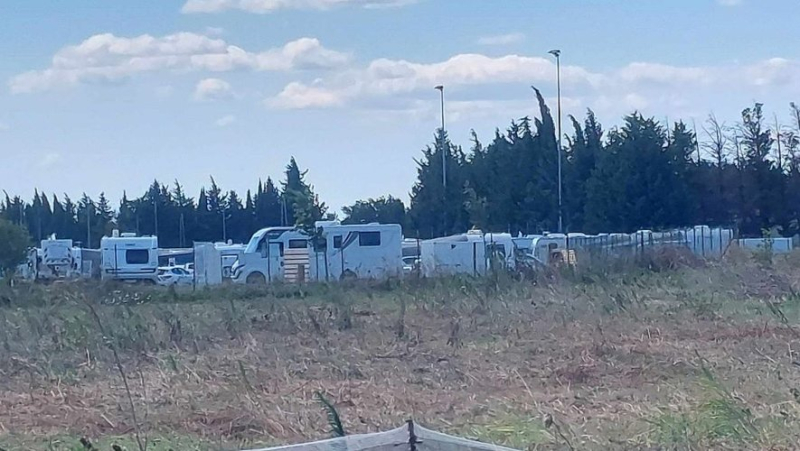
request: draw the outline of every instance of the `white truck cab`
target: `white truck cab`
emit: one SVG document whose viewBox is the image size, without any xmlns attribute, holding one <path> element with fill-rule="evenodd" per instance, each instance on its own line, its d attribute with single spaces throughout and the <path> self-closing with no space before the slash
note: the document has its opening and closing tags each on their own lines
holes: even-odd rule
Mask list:
<svg viewBox="0 0 800 451">
<path fill-rule="evenodd" d="M 285 280 L 285 254 L 291 249 L 295 254 L 299 251 L 307 256 L 307 251 L 309 238 L 307 234 L 293 227 L 272 227 L 259 230 L 254 234 L 241 255 L 231 267 L 231 277 L 234 283 L 262 284 Z"/>
</svg>

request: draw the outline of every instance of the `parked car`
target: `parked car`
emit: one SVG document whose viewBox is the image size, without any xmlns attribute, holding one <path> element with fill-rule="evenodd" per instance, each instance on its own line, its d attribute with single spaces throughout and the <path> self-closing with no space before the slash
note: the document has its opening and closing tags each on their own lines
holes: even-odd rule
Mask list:
<svg viewBox="0 0 800 451">
<path fill-rule="evenodd" d="M 194 281 L 193 273 L 181 267 L 175 266 L 177 267 L 162 267 L 158 268 L 158 276 L 157 274 L 158 285 L 167 286 L 173 285 L 180 286 L 192 285 Z"/>
</svg>

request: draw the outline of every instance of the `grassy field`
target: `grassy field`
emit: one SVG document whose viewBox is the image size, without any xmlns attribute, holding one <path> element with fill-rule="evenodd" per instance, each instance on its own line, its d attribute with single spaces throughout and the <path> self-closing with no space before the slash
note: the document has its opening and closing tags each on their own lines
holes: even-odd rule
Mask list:
<svg viewBox="0 0 800 451">
<path fill-rule="evenodd" d="M 603 450 L 608 449 L 797 449 L 800 445 L 800 328 L 793 327 L 800 317 L 800 255 L 767 260 L 733 252 L 722 262 L 702 263 L 689 260 L 672 268 L 629 267 L 611 274 L 590 271 L 542 276 L 537 280 L 515 280 L 502 276 L 484 280 L 453 279 L 394 283 L 248 289 L 239 287 L 193 292 L 68 284 L 6 288 L 0 292 L 0 449 L 84 450 L 83 438 L 96 449 L 138 449 L 137 438 L 150 450 L 241 449 L 329 437 L 326 415 L 315 395 L 318 391 L 336 405 L 348 434 L 397 428 L 408 417 L 437 430 L 523 449 Z"/>
</svg>

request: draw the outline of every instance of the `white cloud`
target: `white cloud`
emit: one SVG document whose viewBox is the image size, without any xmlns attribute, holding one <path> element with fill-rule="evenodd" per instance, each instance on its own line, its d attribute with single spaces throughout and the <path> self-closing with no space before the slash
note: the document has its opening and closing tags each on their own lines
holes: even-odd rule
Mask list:
<svg viewBox="0 0 800 451">
<path fill-rule="evenodd" d="M 215 13 L 230 10 L 238 10 L 252 13 L 265 14 L 287 9 L 310 10 L 329 10 L 337 7 L 352 6 L 357 6 L 365 8 L 381 8 L 398 7 L 417 3 L 418 0 L 188 0 L 182 7 L 182 13 Z"/>
<path fill-rule="evenodd" d="M 195 88 L 194 95 L 194 99 L 198 101 L 210 101 L 223 99 L 231 96 L 233 93 L 231 85 L 227 82 L 221 79 L 215 78 L 207 78 L 198 82 Z"/>
<path fill-rule="evenodd" d="M 743 4 L 743 0 L 717 0 L 717 4 L 724 6 L 737 6 Z"/>
<path fill-rule="evenodd" d="M 216 27 L 206 26 L 205 31 L 206 35 L 211 36 L 220 36 L 224 34 L 224 29 L 220 27 Z"/>
<path fill-rule="evenodd" d="M 753 65 L 748 66 L 745 72 L 746 79 L 756 86 L 764 86 L 785 85 L 790 83 L 798 77 L 798 71 L 800 67 L 796 62 L 781 58 L 772 58 Z"/>
<path fill-rule="evenodd" d="M 437 84 L 444 84 L 446 88 L 453 87 L 516 83 L 525 84 L 554 83 L 556 79 L 556 68 L 554 63 L 546 58 L 511 55 L 494 58 L 478 54 L 460 54 L 442 62 L 425 64 L 399 60 L 380 59 L 372 61 L 366 68 L 337 74 L 327 80 L 317 80 L 312 87 L 296 81 L 288 85 L 281 93 L 266 102 L 269 106 L 283 108 L 314 108 L 339 106 L 351 100 L 387 97 L 400 97 L 418 92 L 430 92 Z M 562 70 L 562 80 L 581 86 L 599 84 L 603 77 L 576 66 L 564 66 Z"/>
<path fill-rule="evenodd" d="M 515 44 L 523 42 L 526 38 L 525 34 L 517 32 L 518 33 L 513 33 L 480 37 L 477 42 L 479 45 L 496 46 Z"/>
<path fill-rule="evenodd" d="M 8 81 L 12 93 L 25 93 L 48 90 L 56 87 L 103 82 L 117 82 L 141 73 L 169 70 L 174 71 L 202 70 L 220 72 L 235 70 L 280 71 L 307 69 L 329 69 L 342 66 L 350 60 L 350 55 L 325 48 L 316 38 L 300 38 L 281 47 L 258 53 L 249 52 L 241 48 L 227 43 L 223 40 L 189 32 L 182 32 L 160 37 L 145 35 L 132 38 L 118 37 L 112 34 L 97 34 L 76 45 L 65 47 L 56 53 L 49 68 L 20 74 Z"/>
<path fill-rule="evenodd" d="M 235 122 L 236 118 L 235 116 L 231 115 L 227 115 L 222 117 L 215 121 L 215 125 L 218 127 L 226 127 L 230 125 Z"/>
<path fill-rule="evenodd" d="M 45 154 L 39 162 L 40 167 L 51 167 L 57 163 L 61 160 L 61 156 L 59 153 L 52 152 Z"/>
<path fill-rule="evenodd" d="M 275 108 L 308 108 L 349 107 L 371 112 L 380 111 L 398 118 L 429 120 L 438 113 L 438 93 L 433 93 L 433 87 L 442 83 L 446 87 L 447 106 L 451 119 L 487 116 L 505 118 L 504 112 L 514 115 L 524 110 L 535 115 L 536 108 L 529 85 L 539 86 L 549 97 L 555 93 L 556 69 L 553 59 L 516 55 L 493 57 L 480 54 L 459 54 L 443 61 L 424 63 L 403 60 L 377 59 L 362 67 L 328 73 L 308 84 L 299 80 L 289 84 L 276 95 L 264 101 L 267 106 Z M 702 98 L 712 92 L 737 92 L 749 87 L 761 90 L 780 89 L 787 96 L 800 94 L 800 61 L 773 58 L 748 64 L 730 63 L 714 66 L 678 66 L 656 63 L 638 62 L 596 73 L 579 66 L 562 66 L 563 101 L 565 111 L 581 115 L 584 108 L 592 108 L 605 115 L 618 116 L 636 110 L 661 114 L 665 111 L 687 117 L 698 114 L 691 99 Z M 497 97 L 498 92 L 508 92 L 509 87 L 515 87 L 518 98 Z"/>
<path fill-rule="evenodd" d="M 341 105 L 345 101 L 346 93 L 307 85 L 299 82 L 293 82 L 288 85 L 275 97 L 266 101 L 267 105 L 274 108 L 285 109 L 323 108 L 337 106 Z"/>
<path fill-rule="evenodd" d="M 707 84 L 713 82 L 716 77 L 711 69 L 699 67 L 678 67 L 661 64 L 647 63 L 632 63 L 619 71 L 619 76 L 623 82 L 630 83 L 648 82 L 653 83 L 696 83 Z"/>
</svg>

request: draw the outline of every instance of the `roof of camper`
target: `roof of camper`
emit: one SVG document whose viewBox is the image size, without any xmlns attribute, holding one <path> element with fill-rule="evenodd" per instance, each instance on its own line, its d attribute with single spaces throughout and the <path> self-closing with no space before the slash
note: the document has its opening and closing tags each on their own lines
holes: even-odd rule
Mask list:
<svg viewBox="0 0 800 451">
<path fill-rule="evenodd" d="M 470 231 L 466 233 L 453 235 L 444 237 L 434 238 L 426 241 L 433 242 L 449 242 L 447 243 L 457 242 L 490 241 L 500 239 L 505 239 L 512 240 L 513 238 L 509 233 L 488 233 L 484 234 L 480 231 Z"/>
</svg>

